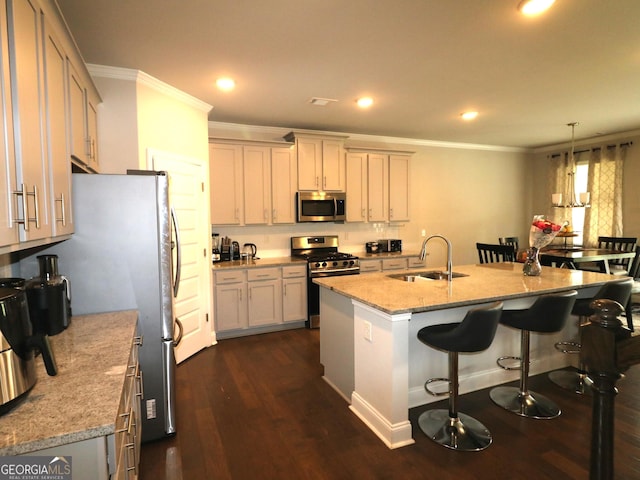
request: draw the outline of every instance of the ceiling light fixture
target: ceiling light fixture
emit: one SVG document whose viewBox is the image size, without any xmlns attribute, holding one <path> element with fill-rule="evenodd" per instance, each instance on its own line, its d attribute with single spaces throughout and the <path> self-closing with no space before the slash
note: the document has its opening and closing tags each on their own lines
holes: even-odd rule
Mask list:
<svg viewBox="0 0 640 480">
<path fill-rule="evenodd" d="M 356 100 L 358 107 L 363 108 L 363 109 L 371 107 L 373 103 L 373 99 L 370 97 L 363 97 Z"/>
<path fill-rule="evenodd" d="M 566 188 L 566 193 L 552 193 L 552 205 L 555 207 L 569 208 L 584 207 L 590 207 L 590 192 L 581 192 L 576 198 L 575 187 L 575 179 L 574 181 L 576 165 L 574 152 L 575 150 L 574 134 L 575 126 L 579 124 L 578 122 L 573 122 L 566 125 L 571 127 L 572 131 L 571 140 L 571 150 L 569 160 L 569 171 L 567 174 L 568 178 Z"/>
<path fill-rule="evenodd" d="M 468 112 L 464 112 L 460 115 L 463 120 L 468 121 L 475 119 L 478 115 L 478 112 L 476 111 L 466 111 Z"/>
<path fill-rule="evenodd" d="M 555 0 L 522 0 L 518 6 L 518 10 L 523 14 L 529 16 L 535 16 L 541 14 L 552 6 Z"/>
<path fill-rule="evenodd" d="M 233 79 L 226 77 L 221 77 L 216 80 L 216 84 L 217 88 L 225 92 L 233 90 L 235 87 L 235 82 Z"/>
</svg>

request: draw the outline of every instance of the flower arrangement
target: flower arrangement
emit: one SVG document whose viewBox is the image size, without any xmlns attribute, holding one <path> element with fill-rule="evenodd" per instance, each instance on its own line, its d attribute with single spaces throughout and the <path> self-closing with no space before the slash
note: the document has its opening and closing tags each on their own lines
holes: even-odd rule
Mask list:
<svg viewBox="0 0 640 480">
<path fill-rule="evenodd" d="M 523 269 L 524 276 L 540 276 L 542 268 L 539 261 L 539 250 L 551 243 L 556 236 L 563 228 L 567 226 L 569 222 L 565 222 L 561 224 L 557 224 L 550 221 L 543 215 L 535 215 L 531 224 L 529 236 L 529 243 L 530 247 L 527 253 L 527 257 Z"/>
</svg>

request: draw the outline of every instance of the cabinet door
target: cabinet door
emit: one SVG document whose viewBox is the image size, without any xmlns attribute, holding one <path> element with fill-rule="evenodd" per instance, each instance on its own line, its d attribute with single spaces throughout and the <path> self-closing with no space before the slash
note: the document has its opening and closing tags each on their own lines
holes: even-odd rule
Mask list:
<svg viewBox="0 0 640 480">
<path fill-rule="evenodd" d="M 282 305 L 281 280 L 266 280 L 263 281 L 248 282 L 248 306 L 249 326 L 257 326 L 282 323 Z"/>
<path fill-rule="evenodd" d="M 218 331 L 241 329 L 247 328 L 248 324 L 247 319 L 247 290 L 246 283 L 237 283 L 233 284 L 225 284 L 216 286 L 215 291 L 215 320 Z"/>
<path fill-rule="evenodd" d="M 14 120 L 19 119 L 18 123 L 14 123 L 14 143 L 18 168 L 18 190 L 22 191 L 21 197 L 23 228 L 21 240 L 26 241 L 50 237 L 52 232 L 48 204 L 49 189 L 47 182 L 49 175 L 45 152 L 43 68 L 41 50 L 41 15 L 37 5 L 28 0 L 8 0 L 7 17 L 9 29 L 13 34 L 13 42 L 9 43 L 11 71 L 11 85 Z"/>
<path fill-rule="evenodd" d="M 45 18 L 44 25 L 45 65 L 46 109 L 47 148 L 48 160 L 51 176 L 51 195 L 50 200 L 53 235 L 73 234 L 73 224 L 71 216 L 71 163 L 69 159 L 67 150 L 66 81 L 66 56 L 60 44 L 54 34 L 48 22 Z"/>
<path fill-rule="evenodd" d="M 6 4 L 4 0 L 0 0 L 0 8 L 3 13 L 0 17 L 0 246 L 12 245 L 19 243 L 19 229 L 14 223 L 16 211 L 12 193 L 16 190 L 16 160 L 13 145 L 13 134 L 12 103 L 10 86 L 9 67 L 8 35 L 6 19 Z"/>
<path fill-rule="evenodd" d="M 343 145 L 343 141 L 331 140 L 322 140 L 322 190 L 329 191 L 344 191 L 346 186 L 345 175 L 345 162 Z"/>
<path fill-rule="evenodd" d="M 270 192 L 271 188 L 270 151 L 269 147 L 253 147 L 243 146 L 244 182 L 244 221 L 245 225 L 256 224 L 268 224 L 270 219 Z"/>
<path fill-rule="evenodd" d="M 368 154 L 368 220 L 371 222 L 383 222 L 387 220 L 388 200 L 388 159 L 387 155 L 377 154 Z"/>
<path fill-rule="evenodd" d="M 80 77 L 72 63 L 68 60 L 68 67 L 69 111 L 68 116 L 69 120 L 70 150 L 70 155 L 84 164 L 88 166 L 89 162 L 86 138 L 86 120 L 87 116 L 86 107 L 86 94 L 83 83 Z"/>
<path fill-rule="evenodd" d="M 283 279 L 282 283 L 283 287 L 283 322 L 302 321 L 307 319 L 307 280 L 306 275 L 303 277 Z"/>
<path fill-rule="evenodd" d="M 213 225 L 242 225 L 241 213 L 243 208 L 242 188 L 243 190 L 242 146 L 223 144 L 209 144 L 210 171 L 211 220 Z"/>
<path fill-rule="evenodd" d="M 296 141 L 298 172 L 298 190 L 305 191 L 314 191 L 321 190 L 322 160 L 322 141 L 315 139 L 297 138 Z"/>
<path fill-rule="evenodd" d="M 364 260 L 360 259 L 360 274 L 365 273 L 378 272 L 382 271 L 382 261 L 378 259 L 370 260 Z"/>
<path fill-rule="evenodd" d="M 292 224 L 296 222 L 295 196 L 297 181 L 297 163 L 295 157 L 291 148 L 286 147 L 271 148 L 271 174 L 272 184 L 271 189 L 272 207 L 271 218 L 273 224 Z"/>
<path fill-rule="evenodd" d="M 87 153 L 89 161 L 89 166 L 98 173 L 99 169 L 98 144 L 97 146 L 98 130 L 97 122 L 98 114 L 97 110 L 99 102 L 99 99 L 95 97 L 87 91 L 86 98 L 87 103 L 86 106 L 86 116 L 87 114 L 86 122 L 87 128 L 86 132 L 87 136 L 86 141 L 87 149 Z"/>
<path fill-rule="evenodd" d="M 364 222 L 367 218 L 367 194 L 367 153 L 350 153 L 346 155 L 346 193 L 347 203 L 346 218 L 347 222 Z"/>
<path fill-rule="evenodd" d="M 409 221 L 410 217 L 410 194 L 409 190 L 410 178 L 410 156 L 406 155 L 389 155 L 389 221 Z"/>
</svg>

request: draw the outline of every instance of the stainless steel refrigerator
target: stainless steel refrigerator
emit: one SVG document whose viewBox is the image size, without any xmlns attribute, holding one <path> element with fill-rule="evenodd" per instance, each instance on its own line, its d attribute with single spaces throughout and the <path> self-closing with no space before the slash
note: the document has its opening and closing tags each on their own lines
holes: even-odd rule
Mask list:
<svg viewBox="0 0 640 480">
<path fill-rule="evenodd" d="M 71 306 L 73 315 L 136 309 L 139 313 L 138 328 L 143 340 L 138 353 L 143 377 L 144 397 L 142 401 L 142 441 L 152 440 L 176 433 L 174 389 L 175 385 L 174 326 L 181 332 L 181 327 L 174 314 L 174 301 L 179 283 L 179 237 L 175 216 L 169 205 L 169 176 L 164 172 L 133 171 L 126 175 L 103 175 L 73 174 L 73 216 L 76 230 L 71 238 L 45 251 L 58 255 L 59 272 L 69 279 L 71 287 Z M 96 334 L 109 335 L 108 325 L 104 325 Z"/>
</svg>

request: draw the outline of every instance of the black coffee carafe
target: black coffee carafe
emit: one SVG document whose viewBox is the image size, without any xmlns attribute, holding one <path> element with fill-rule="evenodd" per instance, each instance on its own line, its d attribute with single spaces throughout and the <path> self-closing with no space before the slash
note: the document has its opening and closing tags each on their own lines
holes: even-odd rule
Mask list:
<svg viewBox="0 0 640 480">
<path fill-rule="evenodd" d="M 33 326 L 34 333 L 42 333 L 48 335 L 55 335 L 60 333 L 69 326 L 71 320 L 70 293 L 70 286 L 68 281 L 65 277 L 58 274 L 57 255 L 42 255 L 37 257 L 39 263 L 40 275 L 29 280 L 26 285 L 26 289 L 30 316 Z"/>
</svg>

